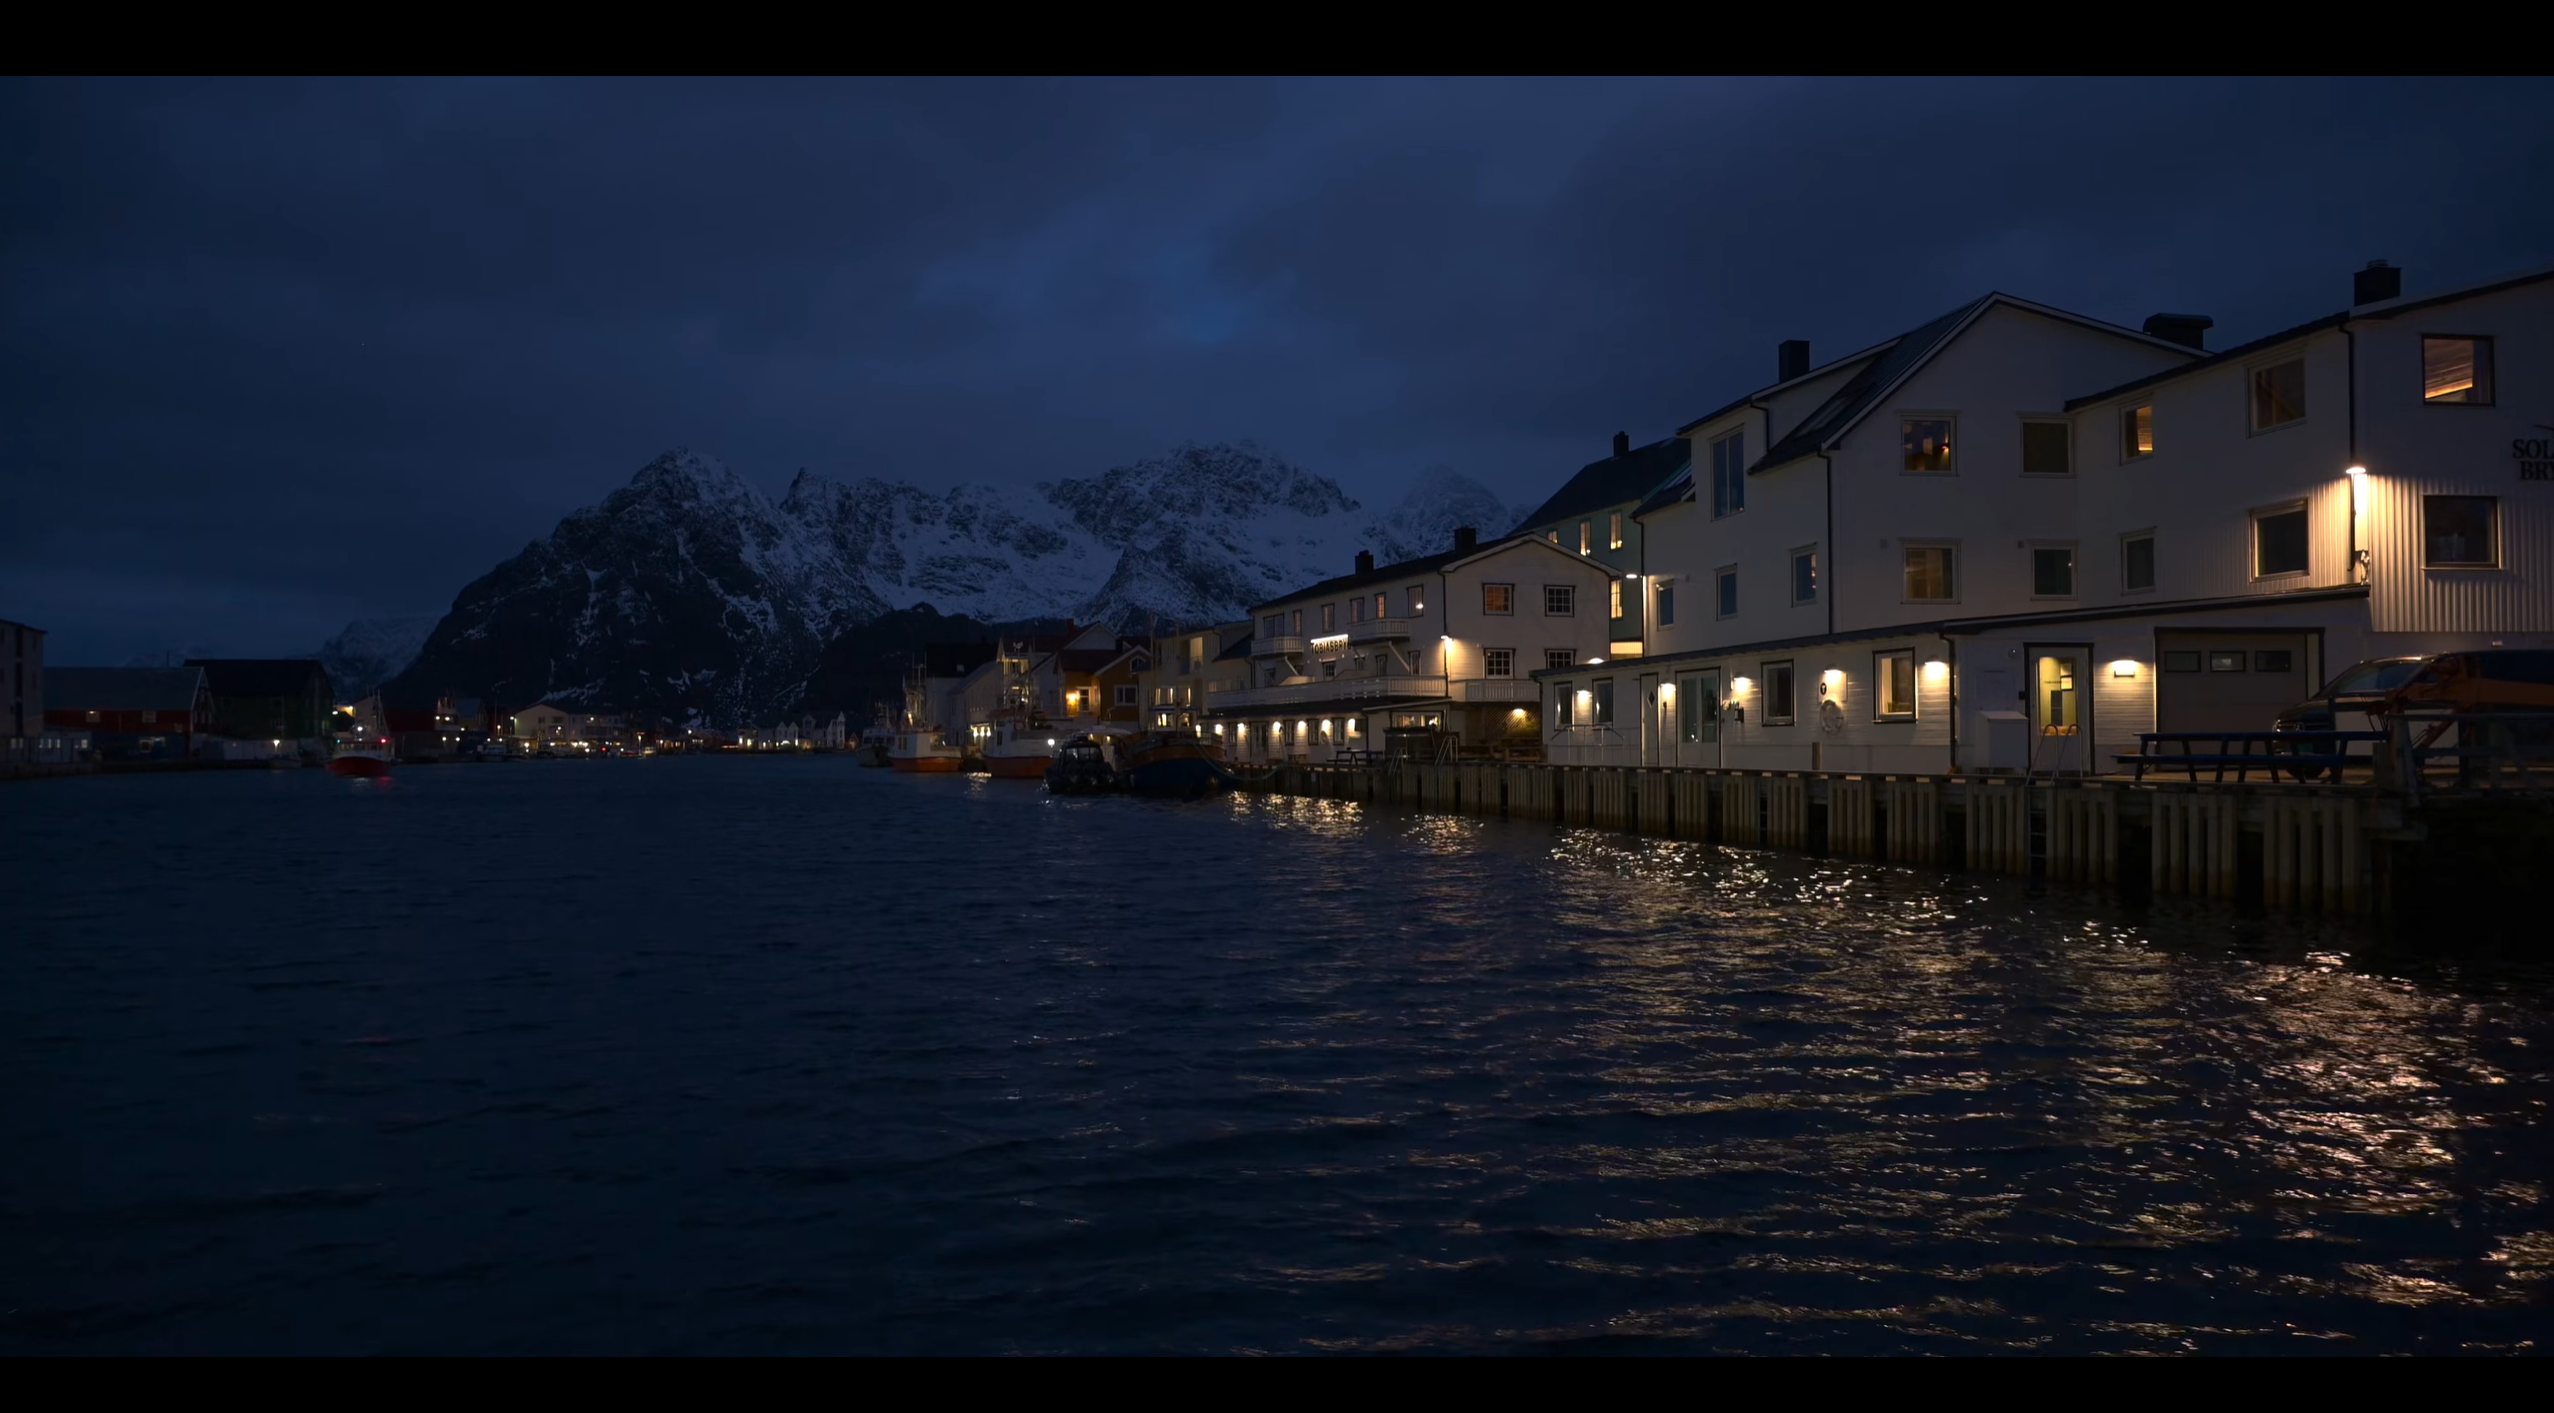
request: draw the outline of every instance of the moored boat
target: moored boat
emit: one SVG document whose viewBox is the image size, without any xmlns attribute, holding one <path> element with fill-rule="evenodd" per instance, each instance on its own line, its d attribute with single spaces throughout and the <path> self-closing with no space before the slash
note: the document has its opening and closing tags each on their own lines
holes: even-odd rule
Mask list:
<svg viewBox="0 0 2554 1413">
<path fill-rule="evenodd" d="M 956 773 L 964 767 L 964 750 L 959 746 L 948 742 L 942 729 L 929 721 L 928 684 L 921 668 L 917 667 L 908 679 L 906 708 L 886 747 L 887 764 L 898 771 L 926 773 Z"/>
<path fill-rule="evenodd" d="M 1238 778 L 1223 759 L 1223 747 L 1210 740 L 1187 732 L 1152 732 L 1135 738 L 1119 747 L 1120 773 L 1127 789 L 1137 794 L 1173 798 L 1196 798 L 1231 787 Z"/>
<path fill-rule="evenodd" d="M 989 715 L 987 736 L 980 750 L 986 770 L 996 778 L 1043 780 L 1058 754 L 1058 731 L 1036 704 L 1036 686 L 1031 674 L 1031 660 L 1024 648 L 1006 647 L 1001 654 L 1001 685 L 998 703 Z"/>
<path fill-rule="evenodd" d="M 331 757 L 326 767 L 331 774 L 341 778 L 378 780 L 388 778 L 393 768 L 386 741 L 378 744 L 367 744 L 344 747 Z"/>
<path fill-rule="evenodd" d="M 1120 788 L 1120 781 L 1100 742 L 1086 734 L 1065 742 L 1043 772 L 1047 787 L 1052 794 L 1079 795 L 1112 793 Z"/>
</svg>

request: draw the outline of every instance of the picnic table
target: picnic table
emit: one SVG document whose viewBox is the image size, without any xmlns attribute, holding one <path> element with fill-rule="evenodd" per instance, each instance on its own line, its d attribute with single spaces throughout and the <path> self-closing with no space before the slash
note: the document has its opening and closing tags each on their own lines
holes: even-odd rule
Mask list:
<svg viewBox="0 0 2554 1413">
<path fill-rule="evenodd" d="M 2238 783 L 2247 779 L 2249 771 L 2260 770 L 2273 779 L 2283 774 L 2302 780 L 2316 778 L 2329 769 L 2335 776 L 2351 762 L 2368 758 L 2350 756 L 2348 747 L 2358 742 L 2381 743 L 2388 739 L 2382 731 L 2221 731 L 2140 733 L 2138 753 L 2114 756 L 2141 781 L 2148 768 L 2183 770 L 2193 783 L 2203 768 L 2213 770 L 2213 780 L 2222 782 L 2231 768 Z"/>
</svg>

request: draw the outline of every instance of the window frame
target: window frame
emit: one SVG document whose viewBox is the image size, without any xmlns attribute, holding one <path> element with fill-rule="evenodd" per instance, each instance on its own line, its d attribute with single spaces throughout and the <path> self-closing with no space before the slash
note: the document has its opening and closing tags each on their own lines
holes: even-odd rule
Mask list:
<svg viewBox="0 0 2554 1413">
<path fill-rule="evenodd" d="M 1623 580 L 1609 576 L 1609 620 L 1619 620 L 1625 617 L 1623 609 Z"/>
<path fill-rule="evenodd" d="M 1739 566 L 1733 563 L 1714 568 L 1713 574 L 1714 593 L 1713 604 L 1715 621 L 1723 621 L 1736 617 L 1739 611 Z"/>
<path fill-rule="evenodd" d="M 1787 589 L 1792 607 L 1813 606 L 1818 603 L 1820 594 L 1817 571 L 1817 544 L 1794 547 L 1787 555 Z M 1799 591 L 1799 565 L 1804 558 L 1810 562 L 1810 593 L 1804 598 Z"/>
<path fill-rule="evenodd" d="M 1575 699 L 1575 680 L 1555 680 L 1551 721 L 1555 731 L 1574 729 L 1577 724 L 1574 713 Z"/>
<path fill-rule="evenodd" d="M 1897 541 L 1901 554 L 1901 602 L 1907 604 L 1957 604 L 1961 602 L 1962 576 L 1960 558 L 1961 541 L 1954 539 L 1912 539 L 1902 538 Z M 1921 598 L 1910 595 L 1906 559 L 1907 553 L 1918 550 L 1941 550 L 1949 554 L 1946 563 L 1947 596 L 1938 598 Z"/>
<path fill-rule="evenodd" d="M 1710 519 L 1719 520 L 1745 512 L 1745 430 L 1744 426 L 1709 442 L 1712 464 Z"/>
<path fill-rule="evenodd" d="M 1485 678 L 1513 679 L 1515 675 L 1515 649 L 1507 647 L 1486 647 L 1482 648 L 1484 674 Z M 1502 654 L 1506 659 L 1504 671 L 1497 664 Z"/>
<path fill-rule="evenodd" d="M 1621 510 L 1610 511 L 1609 526 L 1609 549 L 1621 549 L 1624 544 L 1624 515 Z"/>
<path fill-rule="evenodd" d="M 1583 556 L 1592 553 L 1592 522 L 1583 518 L 1579 523 L 1579 553 Z"/>
<path fill-rule="evenodd" d="M 1115 684 L 1113 688 L 1113 708 L 1138 707 L 1142 704 L 1138 701 L 1139 689 L 1135 684 Z"/>
<path fill-rule="evenodd" d="M 2279 581 L 2310 578 L 2312 573 L 2313 531 L 2310 499 L 2299 498 L 2271 505 L 2251 507 L 2247 512 L 2250 523 L 2249 552 L 2252 582 Z M 2303 516 L 2306 535 L 2303 567 L 2265 572 L 2262 566 L 2262 525 L 2266 520 L 2284 517 L 2291 514 Z"/>
<path fill-rule="evenodd" d="M 1616 723 L 1615 700 L 1615 677 L 1609 676 L 1590 679 L 1591 705 L 1588 724 L 1595 727 L 1609 727 Z"/>
<path fill-rule="evenodd" d="M 1675 608 L 1674 583 L 1672 579 L 1663 577 L 1652 580 L 1653 613 L 1656 626 L 1664 628 L 1675 626 Z"/>
<path fill-rule="evenodd" d="M 1333 602 L 1320 605 L 1321 628 L 1324 635 L 1334 634 L 1338 631 L 1337 612 L 1338 604 Z"/>
<path fill-rule="evenodd" d="M 2120 437 L 2117 444 L 2122 465 L 2151 459 L 2156 453 L 2158 442 L 2155 426 L 2155 402 L 2150 400 L 2124 405 L 2120 409 Z M 2141 413 L 2144 417 L 2145 449 L 2139 450 L 2135 445 L 2136 420 Z"/>
<path fill-rule="evenodd" d="M 1918 719 L 1920 670 L 1915 660 L 1915 649 L 1911 648 L 1873 651 L 1873 722 L 1878 723 L 1912 722 Z M 1891 710 L 1888 705 L 1890 688 L 1889 665 L 1898 662 L 1905 663 L 1908 696 L 1903 710 Z"/>
<path fill-rule="evenodd" d="M 1485 581 L 1481 584 L 1482 596 L 1482 613 L 1486 616 L 1515 616 L 1516 584 L 1512 582 L 1493 582 Z M 1506 607 L 1493 607 L 1491 602 L 1493 590 L 1504 591 Z"/>
<path fill-rule="evenodd" d="M 2473 344 L 2480 356 L 2475 362 L 2480 375 L 2465 391 L 2470 393 L 2479 386 L 2483 397 L 2432 397 L 2424 390 L 2420 399 L 2422 405 L 2448 407 L 2488 407 L 2496 405 L 2497 358 L 2492 335 L 2445 333 L 2424 333 L 2419 335 L 2422 357 L 2421 379 L 2425 390 L 2428 377 L 2428 346 L 2433 341 L 2461 341 Z"/>
<path fill-rule="evenodd" d="M 2058 414 L 2023 414 L 2018 420 L 2021 442 L 2021 475 L 2037 480 L 2071 479 L 2077 472 L 2072 441 L 2073 420 Z M 2029 446 L 2030 430 L 2034 427 L 2055 427 L 2060 429 L 2064 442 L 2063 460 L 2065 469 L 2056 472 L 2034 471 L 2030 468 Z"/>
<path fill-rule="evenodd" d="M 1575 617 L 1575 591 L 1578 586 L 1571 584 L 1547 584 L 1543 585 L 1544 617 Z M 1554 606 L 1556 593 L 1561 596 L 1560 601 L 1566 606 L 1555 612 Z"/>
<path fill-rule="evenodd" d="M 1546 647 L 1545 651 L 1545 671 L 1567 671 L 1579 665 L 1574 649 Z M 1562 660 L 1555 661 L 1556 657 Z"/>
<path fill-rule="evenodd" d="M 2153 593 L 2160 574 L 2153 547 L 2157 534 L 2155 528 L 2149 527 L 2121 533 L 2119 537 L 2119 574 L 2120 592 L 2124 595 Z M 2150 547 L 2148 557 L 2149 582 L 2141 587 L 2130 583 L 2129 545 L 2144 540 Z"/>
<path fill-rule="evenodd" d="M 2503 538 L 2502 518 L 2499 513 L 2501 497 L 2494 495 L 2444 494 L 2423 493 L 2421 497 L 2421 567 L 2425 570 L 2452 572 L 2495 571 L 2503 568 L 2502 542 Z M 2437 501 L 2481 501 L 2490 508 L 2487 526 L 2488 559 L 2473 561 L 2440 561 L 2432 557 L 2433 536 L 2430 526 L 2431 504 Z"/>
<path fill-rule="evenodd" d="M 2079 542 L 2070 540 L 2034 540 L 2025 542 L 2026 552 L 2029 556 L 2030 589 L 2029 598 L 2036 602 L 2072 602 L 2080 600 L 2082 560 Z M 2063 550 L 2068 556 L 2068 591 L 2060 594 L 2043 593 L 2039 583 L 2039 557 L 2042 553 Z"/>
<path fill-rule="evenodd" d="M 2263 435 L 2301 425 L 2308 421 L 2308 403 L 2306 387 L 2307 360 L 2303 351 L 2293 355 L 2246 365 L 2246 423 L 2249 435 Z M 2293 418 L 2273 423 L 2261 423 L 2261 384 L 2264 377 L 2293 365 L 2298 369 L 2297 412 Z"/>
<path fill-rule="evenodd" d="M 1409 585 L 1407 590 L 1408 610 L 1408 617 L 1414 618 L 1423 617 L 1425 613 L 1425 601 L 1424 584 Z"/>
<path fill-rule="evenodd" d="M 1797 680 L 1796 659 L 1763 660 L 1759 663 L 1763 725 L 1788 727 L 1797 725 Z M 1778 715 L 1774 709 L 1774 683 L 1777 668 L 1781 670 L 1785 684 L 1785 710 Z"/>
<path fill-rule="evenodd" d="M 1901 449 L 1899 474 L 1913 476 L 1956 476 L 1960 474 L 1960 462 L 1957 449 L 1961 442 L 1957 414 L 1948 412 L 1902 411 L 1900 415 L 1901 425 Z M 1943 443 L 1946 465 L 1939 469 L 1908 468 L 1906 448 L 1909 425 L 1917 422 L 1941 422 L 1948 428 Z"/>
</svg>

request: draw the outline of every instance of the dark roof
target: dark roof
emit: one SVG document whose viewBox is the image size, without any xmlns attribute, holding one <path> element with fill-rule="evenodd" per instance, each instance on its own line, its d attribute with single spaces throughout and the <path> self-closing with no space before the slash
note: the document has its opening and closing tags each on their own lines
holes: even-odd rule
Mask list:
<svg viewBox="0 0 2554 1413">
<path fill-rule="evenodd" d="M 1470 557 L 1492 546 L 1481 545 L 1471 549 L 1449 549 L 1444 552 L 1384 565 L 1373 570 L 1334 577 L 1289 592 L 1254 606 L 1254 613 L 1267 606 L 1323 593 L 1343 592 L 1366 585 L 1401 579 L 1413 574 L 1431 573 L 1451 562 Z"/>
<path fill-rule="evenodd" d="M 240 698 L 299 697 L 309 692 L 315 676 L 321 696 L 329 695 L 332 686 L 321 663 L 310 659 L 226 659 L 188 658 L 185 665 L 203 669 L 209 689 L 215 697 Z"/>
<path fill-rule="evenodd" d="M 168 668 L 56 668 L 47 670 L 44 680 L 45 705 L 50 709 L 87 710 L 193 710 L 205 673 L 196 666 Z"/>
<path fill-rule="evenodd" d="M 1098 648 L 1068 649 L 1055 654 L 1061 671 L 1077 673 L 1097 673 L 1117 660 L 1122 654 L 1117 648 Z"/>
<path fill-rule="evenodd" d="M 1256 634 L 1246 633 L 1237 638 L 1214 657 L 1213 661 L 1247 660 L 1252 654 L 1252 648 Z"/>
<path fill-rule="evenodd" d="M 2260 350 L 2328 328 L 2336 327 L 2350 316 L 2344 311 L 2304 323 L 2201 358 L 2185 364 L 2159 371 L 2096 393 L 2067 400 L 2064 409 L 2071 412 L 2146 387 L 2176 379 L 2246 357 Z"/>
<path fill-rule="evenodd" d="M 1817 452 L 1830 437 L 1852 424 L 1905 375 L 1919 365 L 1970 318 L 1999 296 L 1991 293 L 1959 307 L 1899 337 L 1848 380 L 1834 395 L 1774 444 L 1749 469 L 1751 473 L 1779 466 Z"/>
<path fill-rule="evenodd" d="M 1638 501 L 1689 465 L 1690 445 L 1682 436 L 1667 438 L 1585 465 L 1532 514 L 1520 521 L 1519 528 L 1539 527 L 1616 505 Z"/>
<path fill-rule="evenodd" d="M 1694 498 L 1695 488 L 1690 462 L 1685 468 L 1651 493 L 1633 512 L 1635 518 L 1639 518 L 1665 506 Z"/>
<path fill-rule="evenodd" d="M 962 677 L 993 659 L 997 653 L 997 645 L 988 639 L 974 642 L 932 642 L 924 644 L 924 662 L 926 675 L 932 677 Z"/>
</svg>

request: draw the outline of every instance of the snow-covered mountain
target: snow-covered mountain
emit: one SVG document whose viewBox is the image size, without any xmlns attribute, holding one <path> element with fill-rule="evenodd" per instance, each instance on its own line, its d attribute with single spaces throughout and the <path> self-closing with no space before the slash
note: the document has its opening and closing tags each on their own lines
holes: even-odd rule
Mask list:
<svg viewBox="0 0 2554 1413">
<path fill-rule="evenodd" d="M 1101 474 L 1016 488 L 967 485 L 942 493 L 872 478 L 844 484 L 802 472 L 775 504 L 714 459 L 680 449 L 656 458 L 627 485 L 464 589 L 396 687 L 414 695 L 461 691 L 511 703 L 548 698 L 727 724 L 764 718 L 792 707 L 825 641 L 884 612 L 922 604 L 989 622 L 1063 616 L 1132 630 L 1237 619 L 1255 602 L 1348 569 L 1362 547 L 1389 563 L 1449 542 L 1458 523 L 1498 534 L 1515 516 L 1484 488 L 1449 471 L 1434 471 L 1399 506 L 1371 517 L 1335 483 L 1246 445 L 1192 446 Z"/>
<path fill-rule="evenodd" d="M 416 658 L 439 619 L 432 615 L 354 620 L 309 656 L 316 658 L 328 673 L 338 701 L 351 701 L 367 695 L 405 669 Z"/>
</svg>

